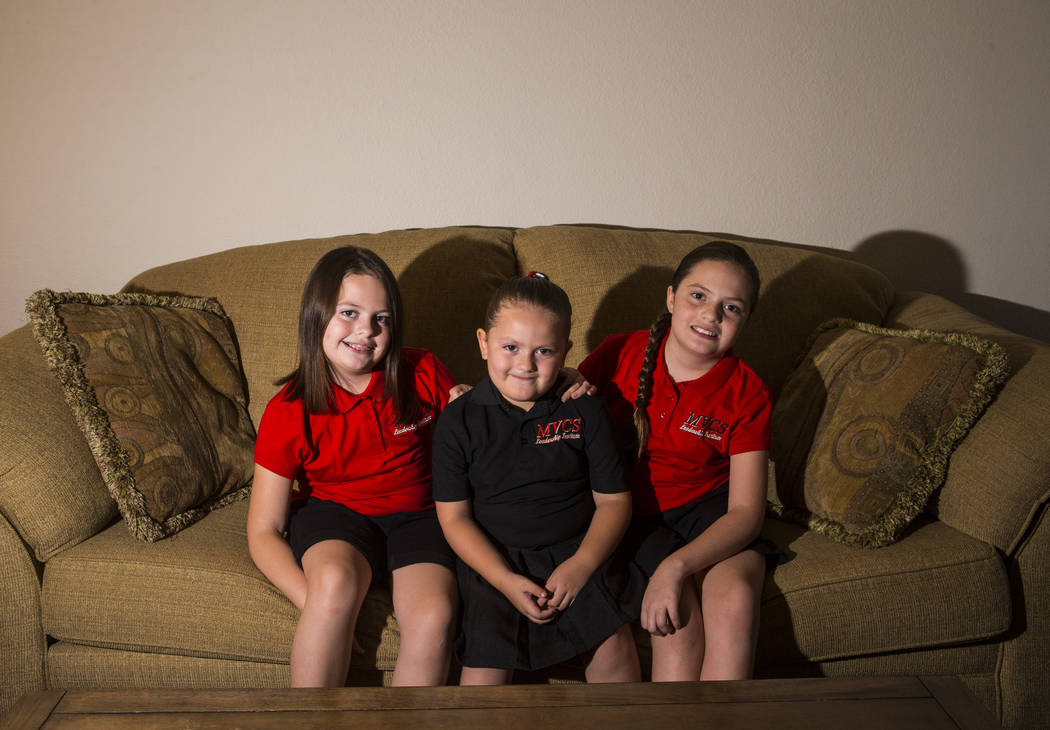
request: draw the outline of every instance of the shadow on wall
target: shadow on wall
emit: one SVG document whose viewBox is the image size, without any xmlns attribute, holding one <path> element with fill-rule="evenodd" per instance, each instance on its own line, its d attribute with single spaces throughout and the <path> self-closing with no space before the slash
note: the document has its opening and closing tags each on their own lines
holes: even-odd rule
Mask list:
<svg viewBox="0 0 1050 730">
<path fill-rule="evenodd" d="M 674 274 L 674 266 L 642 266 L 636 271 L 610 288 L 598 306 L 586 336 L 585 351 L 590 353 L 610 334 L 646 329 L 666 310 L 666 289 Z"/>
<path fill-rule="evenodd" d="M 476 384 L 486 372 L 484 362 L 480 356 L 474 327 L 448 328 L 449 313 L 453 312 L 456 320 L 482 326 L 489 298 L 507 276 L 514 272 L 514 263 L 509 249 L 464 236 L 443 241 L 430 247 L 410 262 L 397 278 L 407 314 L 403 341 L 405 345 L 429 350 L 435 353 L 461 383 Z"/>
<path fill-rule="evenodd" d="M 914 231 L 900 230 L 877 234 L 859 243 L 852 252 L 858 261 L 882 271 L 898 290 L 915 290 L 933 293 L 944 297 L 980 316 L 1018 333 L 1046 342 L 1050 342 L 1050 313 L 1020 304 L 969 292 L 967 267 L 958 250 L 951 242 L 933 235 Z"/>
</svg>

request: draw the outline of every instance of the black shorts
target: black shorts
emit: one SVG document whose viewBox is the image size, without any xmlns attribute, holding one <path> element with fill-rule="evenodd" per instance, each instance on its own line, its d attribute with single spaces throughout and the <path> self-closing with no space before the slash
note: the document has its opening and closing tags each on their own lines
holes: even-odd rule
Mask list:
<svg viewBox="0 0 1050 730">
<path fill-rule="evenodd" d="M 418 563 L 435 563 L 446 567 L 455 574 L 457 558 L 445 539 L 433 509 L 376 516 L 363 515 L 339 503 L 310 497 L 304 502 L 293 503 L 289 520 L 288 539 L 294 555 L 300 563 L 305 552 L 313 545 L 324 540 L 335 539 L 349 543 L 363 554 L 372 569 L 373 581 L 385 585 L 389 573 L 401 567 Z"/>
<path fill-rule="evenodd" d="M 729 488 L 727 483 L 689 503 L 654 515 L 635 515 L 623 541 L 625 553 L 650 577 L 659 565 L 666 557 L 697 537 L 728 511 Z M 768 568 L 785 561 L 786 555 L 769 540 L 758 538 L 742 549 L 757 551 L 766 557 Z"/>
</svg>

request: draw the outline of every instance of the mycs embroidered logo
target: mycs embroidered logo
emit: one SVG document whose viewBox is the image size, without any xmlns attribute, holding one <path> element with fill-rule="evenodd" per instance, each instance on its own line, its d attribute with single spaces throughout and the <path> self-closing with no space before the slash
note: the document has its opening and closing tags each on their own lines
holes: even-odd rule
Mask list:
<svg viewBox="0 0 1050 730">
<path fill-rule="evenodd" d="M 582 418 L 577 417 L 570 419 L 561 419 L 548 422 L 544 424 L 537 424 L 537 434 L 535 444 L 541 444 L 551 443 L 566 439 L 579 439 L 582 426 Z"/>
<path fill-rule="evenodd" d="M 688 416 L 680 426 L 680 430 L 686 431 L 695 435 L 717 441 L 721 441 L 729 425 L 709 416 L 699 415 L 690 412 Z"/>
<path fill-rule="evenodd" d="M 433 420 L 433 414 L 429 413 L 415 423 L 394 428 L 393 435 L 397 436 L 408 432 L 417 430 Z"/>
</svg>

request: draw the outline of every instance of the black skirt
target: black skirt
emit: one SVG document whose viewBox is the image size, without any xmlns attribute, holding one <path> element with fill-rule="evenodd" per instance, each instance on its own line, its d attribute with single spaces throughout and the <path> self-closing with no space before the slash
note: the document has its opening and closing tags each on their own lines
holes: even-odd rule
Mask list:
<svg viewBox="0 0 1050 730">
<path fill-rule="evenodd" d="M 635 515 L 621 545 L 621 550 L 631 557 L 632 562 L 649 578 L 664 559 L 697 537 L 728 511 L 728 483 L 685 505 L 652 515 Z M 768 570 L 787 561 L 787 555 L 777 546 L 767 539 L 758 537 L 742 549 L 757 551 L 764 556 Z"/>
<path fill-rule="evenodd" d="M 542 669 L 571 659 L 595 648 L 625 624 L 637 619 L 647 580 L 637 566 L 617 552 L 595 571 L 568 608 L 547 624 L 536 624 L 518 611 L 505 596 L 461 560 L 458 564 L 458 580 L 462 598 L 461 627 L 457 641 L 457 658 L 466 667 L 518 670 Z M 549 548 L 521 549 L 497 545 L 511 569 L 542 586 L 556 567 L 574 554 L 582 541 L 582 536 Z"/>
</svg>

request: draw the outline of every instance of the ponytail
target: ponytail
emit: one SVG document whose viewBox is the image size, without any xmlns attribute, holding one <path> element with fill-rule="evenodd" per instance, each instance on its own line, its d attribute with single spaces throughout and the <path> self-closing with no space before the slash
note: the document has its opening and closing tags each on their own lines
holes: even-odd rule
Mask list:
<svg viewBox="0 0 1050 730">
<path fill-rule="evenodd" d="M 672 314 L 664 312 L 651 326 L 642 365 L 638 377 L 638 388 L 635 400 L 635 408 L 633 419 L 637 436 L 638 446 L 637 459 L 641 459 L 647 444 L 650 431 L 650 426 L 646 410 L 651 398 L 652 390 L 653 369 L 659 365 L 658 358 L 661 343 L 670 326 Z"/>
</svg>

